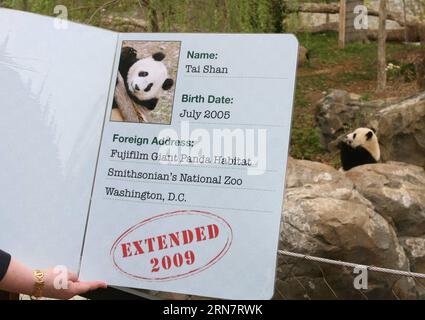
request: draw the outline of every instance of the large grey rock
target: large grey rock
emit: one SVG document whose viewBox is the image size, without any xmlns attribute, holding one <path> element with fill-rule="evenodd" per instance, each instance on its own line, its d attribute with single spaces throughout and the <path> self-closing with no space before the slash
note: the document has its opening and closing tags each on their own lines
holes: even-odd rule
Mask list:
<svg viewBox="0 0 425 320">
<path fill-rule="evenodd" d="M 410 97 L 380 110 L 375 114 L 369 124 L 373 127 L 377 129 L 381 147 L 381 155 L 383 161 L 400 161 L 425 167 L 425 91 L 423 93 Z"/>
<path fill-rule="evenodd" d="M 411 270 L 415 272 L 425 274 L 425 237 L 405 237 L 400 239 L 400 242 L 404 249 L 410 262 Z M 425 279 L 416 279 L 417 284 L 416 287 L 420 298 L 425 300 Z"/>
<path fill-rule="evenodd" d="M 329 150 L 329 144 L 346 131 L 346 128 L 355 122 L 357 115 L 360 115 L 360 107 L 349 103 L 352 98 L 348 92 L 341 90 L 332 90 L 329 94 L 322 98 L 318 103 L 316 110 L 315 119 L 320 131 L 321 144 Z"/>
<path fill-rule="evenodd" d="M 425 237 L 402 237 L 400 240 L 401 245 L 403 246 L 409 259 L 412 271 L 425 274 Z"/>
<path fill-rule="evenodd" d="M 371 127 L 376 128 L 381 148 L 381 156 L 383 161 L 400 161 L 425 167 L 425 92 L 403 99 L 396 98 L 368 101 L 361 101 L 360 96 L 341 90 L 332 90 L 329 94 L 322 98 L 318 103 L 315 116 L 316 122 L 320 132 L 321 143 L 328 151 L 336 151 L 335 146 L 339 138 L 357 127 Z"/>
<path fill-rule="evenodd" d="M 394 105 L 400 102 L 400 98 L 390 98 L 367 101 L 363 101 L 360 95 L 341 90 L 331 90 L 329 94 L 324 97 L 318 102 L 315 114 L 315 119 L 320 132 L 321 144 L 329 151 L 335 151 L 338 139 L 349 132 L 359 127 L 371 127 L 375 128 L 379 126 L 378 119 L 382 119 L 378 115 L 379 111 L 390 105 Z"/>
<path fill-rule="evenodd" d="M 290 159 L 288 164 L 287 185 L 280 242 L 280 248 L 283 250 L 360 264 L 373 265 L 402 270 L 409 270 L 409 263 L 392 227 L 384 218 L 375 211 L 372 204 L 355 190 L 352 182 L 342 173 L 329 166 L 314 162 Z M 369 273 L 369 289 L 362 292 L 354 289 L 352 269 L 325 264 L 313 263 L 298 259 L 281 256 L 279 260 L 276 298 L 365 298 L 395 298 L 394 292 L 399 298 L 415 298 L 414 284 L 406 279 L 386 277 L 375 273 Z"/>
<path fill-rule="evenodd" d="M 389 163 L 373 164 L 356 167 L 346 172 L 346 176 L 352 180 L 357 190 L 366 198 L 373 203 L 376 211 L 383 216 L 394 223 L 397 232 L 399 236 L 418 236 L 425 235 L 425 171 L 420 167 L 404 163 L 390 162 Z"/>
</svg>

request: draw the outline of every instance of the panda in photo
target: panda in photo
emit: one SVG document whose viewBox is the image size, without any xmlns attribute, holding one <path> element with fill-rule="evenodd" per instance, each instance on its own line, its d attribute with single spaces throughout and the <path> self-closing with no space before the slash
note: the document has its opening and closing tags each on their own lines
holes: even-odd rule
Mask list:
<svg viewBox="0 0 425 320">
<path fill-rule="evenodd" d="M 143 107 L 149 110 L 154 110 L 163 91 L 171 89 L 174 83 L 173 79 L 169 78 L 167 69 L 163 61 L 165 57 L 165 53 L 158 52 L 148 57 L 140 59 L 137 58 L 137 51 L 131 47 L 123 47 L 121 53 L 119 68 L 119 72 L 123 78 L 126 90 L 129 96 L 138 106 Z M 114 100 L 111 119 L 117 121 L 123 121 L 122 116 Z"/>
<path fill-rule="evenodd" d="M 338 148 L 340 149 L 340 154 L 343 170 L 346 171 L 361 165 L 380 162 L 380 149 L 378 139 L 374 129 L 364 128 L 359 128 L 344 137 L 338 144 Z"/>
</svg>

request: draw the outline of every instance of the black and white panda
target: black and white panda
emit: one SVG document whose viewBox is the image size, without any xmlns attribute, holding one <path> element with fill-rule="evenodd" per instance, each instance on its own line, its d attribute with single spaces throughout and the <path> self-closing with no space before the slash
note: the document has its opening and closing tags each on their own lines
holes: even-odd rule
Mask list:
<svg viewBox="0 0 425 320">
<path fill-rule="evenodd" d="M 374 129 L 364 128 L 359 128 L 344 137 L 338 144 L 338 148 L 340 149 L 340 154 L 343 170 L 347 171 L 354 167 L 366 164 L 375 163 L 379 162 L 380 158 L 380 149 L 378 140 Z"/>
<path fill-rule="evenodd" d="M 160 51 L 148 57 L 140 59 L 137 58 L 137 51 L 131 47 L 123 47 L 121 53 L 119 67 L 119 71 L 123 78 L 128 95 L 138 105 L 146 108 L 149 110 L 154 110 L 157 104 L 163 90 L 168 90 L 173 87 L 174 81 L 168 75 L 168 71 L 163 61 L 166 55 Z M 111 119 L 122 121 L 122 117 L 114 101 Z"/>
</svg>

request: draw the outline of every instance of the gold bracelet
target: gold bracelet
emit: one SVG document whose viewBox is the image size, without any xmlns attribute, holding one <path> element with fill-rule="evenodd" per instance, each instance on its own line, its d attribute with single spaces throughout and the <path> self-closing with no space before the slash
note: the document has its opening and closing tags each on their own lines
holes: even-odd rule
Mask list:
<svg viewBox="0 0 425 320">
<path fill-rule="evenodd" d="M 44 274 L 43 272 L 39 270 L 35 270 L 34 273 L 35 282 L 34 287 L 34 291 L 32 296 L 31 297 L 32 300 L 36 300 L 42 297 L 43 295 L 44 284 L 45 284 L 44 278 Z"/>
</svg>

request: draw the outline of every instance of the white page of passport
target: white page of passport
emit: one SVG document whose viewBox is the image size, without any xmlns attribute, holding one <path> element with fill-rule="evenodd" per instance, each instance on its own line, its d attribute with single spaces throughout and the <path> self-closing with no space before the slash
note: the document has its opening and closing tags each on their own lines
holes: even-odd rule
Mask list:
<svg viewBox="0 0 425 320">
<path fill-rule="evenodd" d="M 111 83 L 110 96 L 101 143 L 80 276 L 84 279 L 102 278 L 112 285 L 232 299 L 266 299 L 273 296 L 277 247 L 279 232 L 292 111 L 298 43 L 292 35 L 236 34 L 121 34 L 117 48 L 121 47 L 121 40 L 158 41 L 181 41 L 171 125 L 109 122 L 115 83 Z M 112 183 L 106 173 L 111 166 L 128 169 L 165 172 L 169 171 L 195 173 L 201 172 L 206 175 L 224 174 L 228 170 L 198 166 L 184 166 L 128 162 L 118 163 L 109 159 L 112 148 L 135 150 L 133 145 L 122 146 L 112 142 L 112 135 L 150 137 L 158 136 L 164 129 L 170 128 L 179 131 L 183 122 L 178 115 L 186 108 L 197 108 L 201 106 L 180 102 L 183 94 L 210 94 L 235 96 L 238 102 L 232 106 L 233 119 L 214 123 L 189 121 L 190 128 L 211 130 L 217 128 L 267 129 L 267 171 L 263 176 L 249 175 L 243 170 L 235 170 L 235 175 L 244 179 L 247 188 L 242 190 L 223 188 L 205 188 L 194 185 L 151 184 L 127 181 L 113 182 L 114 186 L 160 192 L 169 190 L 188 194 L 188 201 L 184 203 L 160 203 L 115 199 L 105 196 L 105 187 Z M 153 280 L 144 276 L 150 269 L 149 258 L 142 255 L 130 257 L 123 264 L 127 269 L 117 269 L 111 257 L 113 244 L 124 231 L 154 217 L 181 210 L 207 211 L 225 220 L 232 228 L 232 243 L 225 255 L 212 265 L 190 276 L 178 277 L 188 272 L 190 268 L 178 270 L 165 280 Z M 185 65 L 190 63 L 186 53 L 191 50 L 198 52 L 218 52 L 219 63 L 230 67 L 231 73 L 222 77 L 200 77 L 185 73 Z M 188 226 L 194 226 L 194 214 L 149 225 L 151 226 L 143 232 L 151 236 L 181 230 Z M 217 247 L 205 245 L 196 253 L 201 257 Z M 155 152 L 154 146 L 143 146 L 147 152 Z M 116 62 L 112 78 L 116 79 L 118 66 Z M 121 50 L 117 50 L 115 61 L 119 60 Z M 135 237 L 130 241 L 142 239 Z"/>
<path fill-rule="evenodd" d="M 0 8 L 0 106 L 2 114 L 0 118 L 0 133 L 2 150 L 0 154 L 1 175 L 0 218 L 0 248 L 9 252 L 19 260 L 34 268 L 43 268 L 64 265 L 74 272 L 78 270 L 95 168 L 117 41 L 117 34 L 109 31 L 68 22 L 65 29 L 58 28 L 54 18 Z"/>
</svg>

